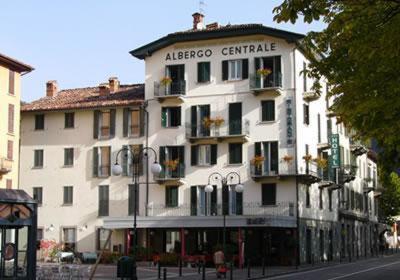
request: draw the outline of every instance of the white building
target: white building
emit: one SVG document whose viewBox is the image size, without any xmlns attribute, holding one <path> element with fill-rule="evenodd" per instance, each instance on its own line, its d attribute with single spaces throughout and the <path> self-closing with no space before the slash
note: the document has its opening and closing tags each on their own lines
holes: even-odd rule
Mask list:
<svg viewBox="0 0 400 280">
<path fill-rule="evenodd" d="M 134 57 L 145 60 L 144 102 L 139 102 L 139 85 L 132 104 L 128 103 L 133 96 L 109 92 L 98 95 L 98 88 L 63 91 L 23 107 L 21 138 L 21 185 L 31 193 L 41 186 L 42 206 L 39 212 L 39 222 L 45 239 L 53 238 L 73 245 L 76 251 L 95 251 L 105 240 L 101 227 L 116 229 L 109 250 L 127 253 L 133 245 L 132 230 L 135 199 L 130 177 L 110 177 L 110 166 L 115 160 L 119 149 L 130 144 L 153 147 L 164 170 L 156 179 L 143 167 L 141 171 L 138 200 L 138 245 L 149 248 L 150 253 L 173 252 L 183 255 L 211 254 L 215 246 L 223 242 L 223 203 L 228 206 L 225 212 L 227 253 L 235 255 L 239 263 L 251 256 L 254 263 L 267 256 L 272 264 L 294 264 L 297 258 L 301 262 L 323 261 L 346 256 L 370 255 L 377 244 L 377 197 L 376 165 L 372 155 L 360 144 L 350 140 L 349 132 L 329 111 L 324 80 L 321 95 L 311 89 L 313 81 L 302 73 L 308 62 L 298 45 L 303 35 L 254 24 L 219 26 L 215 23 L 205 26 L 202 15 L 195 13 L 192 30 L 170 34 L 131 52 Z M 38 131 L 34 129 L 36 115 L 45 114 L 45 130 Z M 124 158 L 123 163 L 125 174 L 132 175 L 131 160 Z M 73 113 L 76 125 L 71 129 L 65 129 L 69 113 Z M 209 177 L 215 171 L 227 178 L 227 186 L 223 185 L 218 175 Z M 234 192 L 239 180 L 244 186 L 243 193 Z M 214 186 L 212 193 L 206 193 L 204 187 L 210 183 Z M 42 164 L 41 168 L 35 168 L 34 153 Z M 93 106 L 84 106 L 89 100 L 95 102 Z M 154 161 L 154 154 L 149 152 L 149 161 Z M 113 78 L 108 86 L 113 89 Z M 74 93 L 82 99 L 76 101 Z M 112 137 L 100 137 L 103 133 Z"/>
</svg>

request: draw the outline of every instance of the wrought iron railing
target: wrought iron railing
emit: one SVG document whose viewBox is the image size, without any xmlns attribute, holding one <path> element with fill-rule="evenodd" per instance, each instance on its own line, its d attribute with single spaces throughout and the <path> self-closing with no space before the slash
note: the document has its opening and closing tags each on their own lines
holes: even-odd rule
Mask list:
<svg viewBox="0 0 400 280">
<path fill-rule="evenodd" d="M 172 81 L 171 83 L 167 84 L 163 84 L 159 82 L 155 82 L 154 85 L 154 96 L 157 97 L 175 96 L 184 95 L 186 94 L 186 81 L 184 80 L 180 80 L 178 81 Z"/>
<path fill-rule="evenodd" d="M 306 163 L 305 167 L 299 168 L 299 171 L 297 171 L 294 162 L 283 163 L 279 163 L 279 159 L 272 160 L 268 160 L 263 161 L 261 165 L 256 165 L 252 164 L 250 167 L 250 171 L 251 175 L 256 177 L 259 176 L 276 176 L 281 175 L 279 176 L 304 175 L 309 175 L 313 176 L 318 177 L 318 168 L 316 164 L 312 162 Z"/>
<path fill-rule="evenodd" d="M 155 177 L 156 180 L 160 180 L 177 179 L 184 178 L 185 176 L 185 166 L 183 163 L 179 163 L 176 167 L 176 168 L 166 166 L 163 162 L 162 164 L 161 162 L 162 170 L 159 175 Z"/>
<path fill-rule="evenodd" d="M 208 127 L 203 124 L 198 125 L 189 123 L 186 124 L 186 134 L 187 138 L 197 138 L 218 137 L 241 136 L 245 135 L 249 135 L 249 131 L 250 123 L 248 119 L 242 119 L 244 120 L 228 121 L 219 126 L 211 125 Z"/>
<path fill-rule="evenodd" d="M 230 204 L 226 215 L 233 216 L 268 216 L 291 217 L 296 215 L 296 208 L 294 202 L 278 202 L 272 205 L 264 205 L 260 202 L 252 202 L 246 203 L 246 202 L 241 205 L 238 204 L 234 205 Z M 149 204 L 147 208 L 148 216 L 174 217 L 191 216 L 223 216 L 223 209 L 222 204 L 217 204 L 205 206 L 196 205 L 194 206 L 187 204 L 182 204 L 176 207 L 168 207 L 164 204 Z"/>
<path fill-rule="evenodd" d="M 282 74 L 278 72 L 274 72 L 269 75 L 265 77 L 264 78 L 259 75 L 256 74 L 250 75 L 250 89 L 253 90 L 258 90 L 272 88 L 277 88 L 282 87 Z"/>
</svg>

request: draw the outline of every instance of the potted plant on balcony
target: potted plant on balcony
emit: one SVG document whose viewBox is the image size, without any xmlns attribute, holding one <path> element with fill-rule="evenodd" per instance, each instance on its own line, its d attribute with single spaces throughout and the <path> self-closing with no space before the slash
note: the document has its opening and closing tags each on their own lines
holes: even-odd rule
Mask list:
<svg viewBox="0 0 400 280">
<path fill-rule="evenodd" d="M 281 159 L 284 159 L 282 160 L 288 164 L 288 165 L 292 163 L 293 158 L 294 157 L 290 155 L 286 155 Z"/>
<path fill-rule="evenodd" d="M 172 171 L 176 171 L 179 164 L 179 159 L 174 159 L 176 160 L 166 160 L 164 163 L 165 167 L 170 170 Z"/>
<path fill-rule="evenodd" d="M 266 158 L 260 155 L 255 155 L 253 159 L 251 159 L 250 163 L 253 167 L 254 165 L 255 174 L 261 173 L 261 169 L 264 161 L 265 159 Z"/>
<path fill-rule="evenodd" d="M 203 120 L 203 126 L 207 129 L 209 129 L 212 125 L 214 122 L 214 120 L 209 117 L 204 117 Z"/>
<path fill-rule="evenodd" d="M 162 78 L 160 82 L 163 86 L 167 86 L 171 84 L 172 83 L 172 79 L 170 77 L 166 76 Z"/>
<path fill-rule="evenodd" d="M 327 168 L 328 164 L 328 163 L 327 159 L 320 157 L 318 157 L 312 160 L 317 164 L 318 168 L 325 169 Z"/>
<path fill-rule="evenodd" d="M 312 160 L 312 156 L 309 154 L 307 154 L 303 156 L 303 161 L 304 159 L 306 163 L 308 163 Z"/>
<path fill-rule="evenodd" d="M 215 135 L 219 136 L 217 135 L 219 135 L 219 130 L 220 126 L 224 123 L 225 120 L 220 116 L 217 116 L 213 121 L 215 128 Z"/>
<path fill-rule="evenodd" d="M 259 77 L 263 79 L 272 73 L 272 70 L 267 68 L 261 68 L 256 71 L 256 72 Z"/>
</svg>

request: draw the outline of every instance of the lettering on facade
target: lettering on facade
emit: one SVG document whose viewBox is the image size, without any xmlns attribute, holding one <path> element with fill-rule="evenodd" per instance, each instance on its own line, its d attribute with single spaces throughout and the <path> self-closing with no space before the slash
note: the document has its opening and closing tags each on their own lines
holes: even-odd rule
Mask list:
<svg viewBox="0 0 400 280">
<path fill-rule="evenodd" d="M 290 98 L 289 97 L 286 101 L 286 113 L 287 123 L 286 121 L 287 127 L 286 125 L 287 131 L 287 145 L 293 145 L 293 114 L 292 99 Z"/>
<path fill-rule="evenodd" d="M 258 44 L 254 44 L 235 46 L 225 47 L 220 50 L 220 53 L 222 56 L 241 55 L 253 53 L 259 53 L 273 51 L 277 49 L 276 43 L 260 43 Z M 184 59 L 189 60 L 187 59 L 206 58 L 210 57 L 215 53 L 210 49 L 202 49 L 197 51 L 191 50 L 172 52 L 167 53 L 165 60 L 167 61 L 180 60 Z"/>
<path fill-rule="evenodd" d="M 331 154 L 330 158 L 331 162 L 331 167 L 334 168 L 339 168 L 340 166 L 340 156 L 339 139 L 339 135 L 337 134 L 331 134 L 329 138 L 329 143 L 331 147 Z"/>
</svg>

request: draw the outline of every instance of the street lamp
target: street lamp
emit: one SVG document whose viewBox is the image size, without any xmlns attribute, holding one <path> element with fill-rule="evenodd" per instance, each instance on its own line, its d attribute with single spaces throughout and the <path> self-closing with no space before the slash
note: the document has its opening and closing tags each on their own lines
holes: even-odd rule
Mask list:
<svg viewBox="0 0 400 280">
<path fill-rule="evenodd" d="M 224 187 L 228 184 L 228 180 L 232 181 L 236 175 L 238 180 L 238 184 L 236 184 L 234 189 L 236 193 L 241 193 L 244 191 L 244 187 L 241 183 L 241 179 L 240 175 L 236 172 L 232 172 L 228 173 L 225 177 L 219 173 L 217 172 L 213 172 L 215 173 L 210 174 L 208 178 L 208 183 L 206 187 L 205 188 L 205 192 L 207 193 L 211 193 L 214 189 L 210 182 L 211 182 L 212 177 L 214 180 L 221 180 L 222 186 L 222 190 L 224 190 Z M 224 200 L 224 196 L 223 195 L 222 201 L 223 223 L 223 245 L 224 261 L 225 263 L 226 247 L 226 215 L 229 209 L 226 207 L 229 206 L 229 202 L 225 204 Z"/>
<path fill-rule="evenodd" d="M 115 163 L 112 167 L 112 174 L 118 176 L 122 174 L 123 170 L 121 166 L 118 161 L 119 154 L 123 151 L 127 153 L 126 155 L 127 157 L 129 152 L 132 160 L 133 169 L 132 176 L 132 180 L 134 184 L 134 197 L 135 195 L 134 204 L 134 235 L 133 244 L 134 242 L 133 249 L 133 262 L 132 275 L 131 279 L 136 280 L 138 279 L 136 266 L 137 242 L 137 196 L 138 182 L 140 174 L 139 175 L 140 165 L 140 160 L 144 154 L 144 156 L 148 156 L 147 152 L 152 150 L 155 159 L 150 168 L 151 172 L 156 176 L 162 171 L 162 167 L 157 161 L 157 153 L 153 148 L 149 147 L 144 147 L 137 151 L 138 152 L 133 152 L 131 149 L 125 148 L 120 149 L 117 154 Z"/>
</svg>

